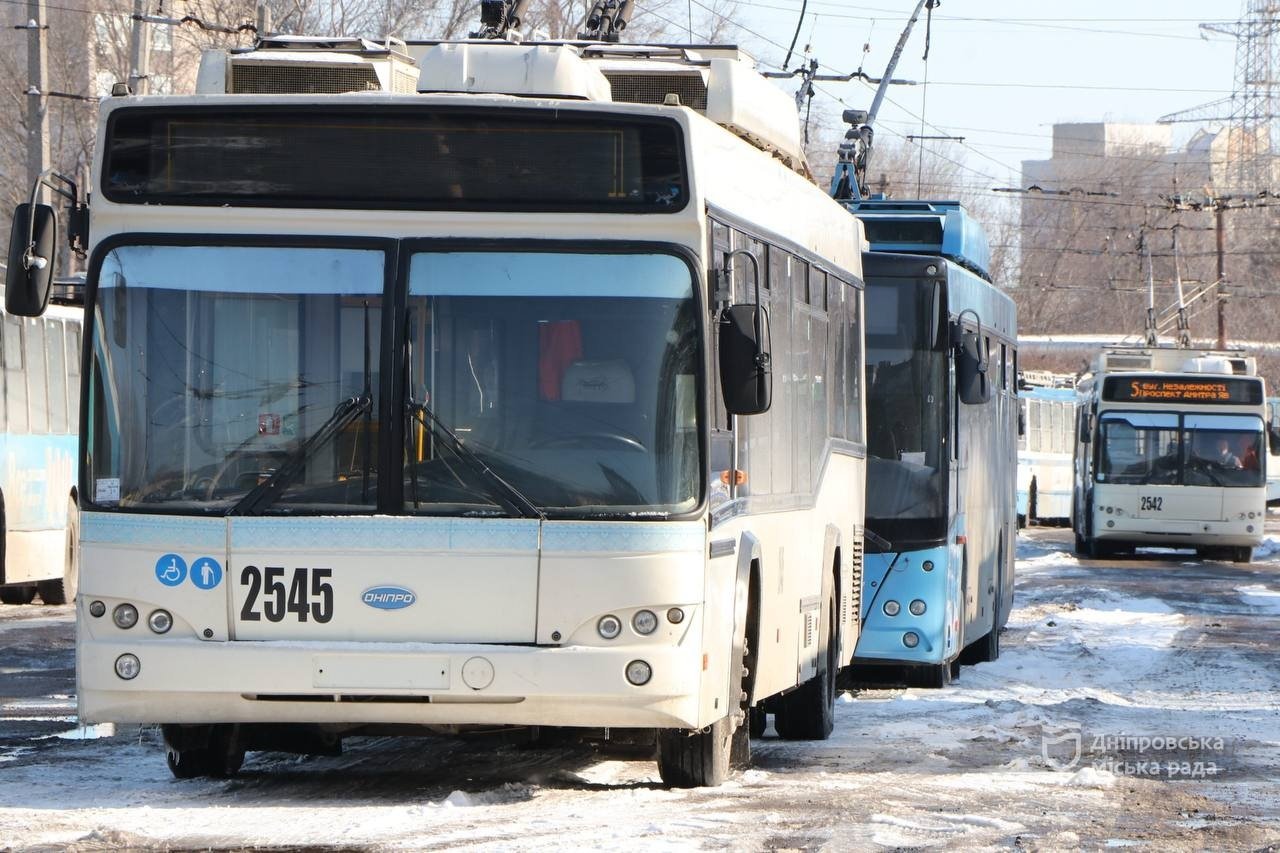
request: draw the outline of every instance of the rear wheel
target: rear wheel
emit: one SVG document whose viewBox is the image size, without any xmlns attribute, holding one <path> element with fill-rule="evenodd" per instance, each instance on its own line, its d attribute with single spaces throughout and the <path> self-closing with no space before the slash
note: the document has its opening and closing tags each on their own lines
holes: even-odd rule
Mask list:
<svg viewBox="0 0 1280 853">
<path fill-rule="evenodd" d="M 826 740 L 834 729 L 836 677 L 839 644 L 833 603 L 829 597 L 825 605 L 825 620 L 828 626 L 826 652 L 819 664 L 819 671 L 812 679 L 776 701 L 774 725 L 779 737 L 790 740 Z"/>
<path fill-rule="evenodd" d="M 38 588 L 41 599 L 47 604 L 60 605 L 74 601 L 78 591 L 79 561 L 78 547 L 79 543 L 79 525 L 78 508 L 73 498 L 68 507 L 63 577 L 59 579 L 38 583 Z"/>
<path fill-rule="evenodd" d="M 30 604 L 34 600 L 37 590 L 36 585 L 17 585 L 0 588 L 0 602 L 5 604 L 20 605 Z"/>
</svg>

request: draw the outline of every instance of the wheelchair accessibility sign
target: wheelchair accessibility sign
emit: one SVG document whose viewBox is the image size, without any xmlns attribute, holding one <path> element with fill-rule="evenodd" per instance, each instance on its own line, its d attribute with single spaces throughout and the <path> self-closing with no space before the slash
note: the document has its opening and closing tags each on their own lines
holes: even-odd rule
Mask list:
<svg viewBox="0 0 1280 853">
<path fill-rule="evenodd" d="M 188 564 L 181 556 L 170 553 L 158 558 L 155 568 L 156 577 L 163 584 L 170 587 L 180 586 L 189 576 L 192 584 L 201 590 L 211 590 L 221 583 L 223 571 L 219 562 L 211 557 L 199 557 L 188 568 Z"/>
<path fill-rule="evenodd" d="M 157 560 L 155 571 L 157 579 L 165 586 L 176 587 L 186 580 L 188 570 L 186 562 L 181 556 L 174 554 L 165 554 Z"/>
</svg>

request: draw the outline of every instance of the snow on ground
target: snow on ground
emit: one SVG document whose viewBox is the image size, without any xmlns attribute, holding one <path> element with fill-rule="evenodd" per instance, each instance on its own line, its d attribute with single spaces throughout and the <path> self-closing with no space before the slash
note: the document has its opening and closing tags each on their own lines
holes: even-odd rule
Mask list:
<svg viewBox="0 0 1280 853">
<path fill-rule="evenodd" d="M 1280 635 L 1280 545 L 1251 567 L 1198 562 L 1184 555 L 1098 564 L 1075 559 L 1059 532 L 1035 531 L 1019 542 L 1017 599 L 998 662 L 963 669 L 959 681 L 947 690 L 881 689 L 842 695 L 834 737 L 822 742 L 785 742 L 770 735 L 753 742 L 754 766 L 718 789 L 663 790 L 646 755 L 577 743 L 524 746 L 481 739 L 353 738 L 340 758 L 253 754 L 236 779 L 175 781 L 166 773 L 155 729 L 133 726 L 78 728 L 67 724 L 67 695 L 55 686 L 42 695 L 0 702 L 0 849 L 211 848 L 320 845 L 350 848 L 527 850 L 845 849 L 1026 847 L 1049 850 L 1140 845 L 1172 849 L 1256 849 L 1280 842 L 1280 668 L 1274 652 Z M 68 634 L 66 609 L 46 608 L 38 618 L 8 621 L 0 610 L 0 644 L 19 636 L 23 626 Z M 44 727 L 37 735 L 14 736 L 23 727 Z"/>
</svg>

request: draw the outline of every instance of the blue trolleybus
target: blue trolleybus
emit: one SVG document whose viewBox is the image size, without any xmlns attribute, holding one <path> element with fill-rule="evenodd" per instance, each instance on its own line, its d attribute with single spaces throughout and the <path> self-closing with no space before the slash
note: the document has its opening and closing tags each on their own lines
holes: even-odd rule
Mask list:
<svg viewBox="0 0 1280 853">
<path fill-rule="evenodd" d="M 984 233 L 956 202 L 856 201 L 847 205 L 864 223 L 872 251 L 865 253 L 868 456 L 866 499 L 867 550 L 861 615 L 863 624 L 853 663 L 859 676 L 883 674 L 890 665 L 912 685 L 946 686 L 962 664 L 994 660 L 999 654 L 999 635 L 1012 605 L 1016 529 L 1015 488 L 1017 427 L 1015 306 L 991 281 L 987 271 L 989 252 Z"/>
</svg>

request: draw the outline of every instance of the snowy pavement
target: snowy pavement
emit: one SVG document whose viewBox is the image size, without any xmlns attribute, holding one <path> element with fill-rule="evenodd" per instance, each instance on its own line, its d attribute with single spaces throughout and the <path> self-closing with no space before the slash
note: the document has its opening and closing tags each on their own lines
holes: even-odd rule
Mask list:
<svg viewBox="0 0 1280 853">
<path fill-rule="evenodd" d="M 1280 842 L 1280 539 L 1269 543 L 1252 566 L 1202 562 L 1174 552 L 1102 561 L 1076 560 L 1065 531 L 1033 530 L 1019 544 L 1017 598 L 999 662 L 966 668 L 947 690 L 869 690 L 841 697 L 834 736 L 826 742 L 784 742 L 770 736 L 753 742 L 755 766 L 718 789 L 667 791 L 657 785 L 654 764 L 636 751 L 573 742 L 532 746 L 493 738 L 352 738 L 341 757 L 306 758 L 255 752 L 235 780 L 174 781 L 165 767 L 157 730 L 135 726 L 76 728 L 70 607 L 0 607 L 0 849 L 289 849 L 317 845 L 343 849 L 614 850 L 976 848 L 1065 849 L 1133 846 L 1165 849 L 1260 849 Z"/>
</svg>

